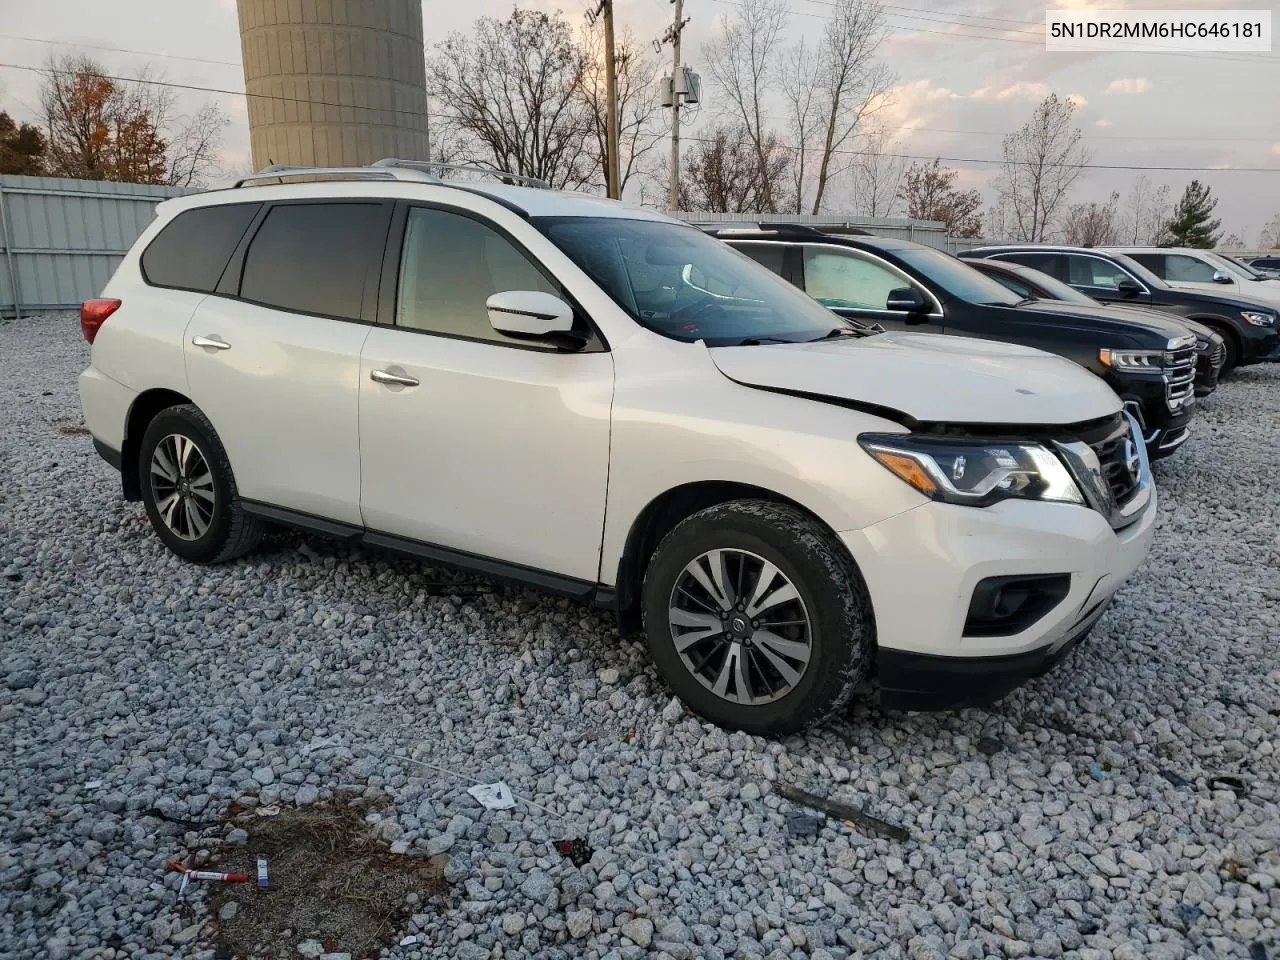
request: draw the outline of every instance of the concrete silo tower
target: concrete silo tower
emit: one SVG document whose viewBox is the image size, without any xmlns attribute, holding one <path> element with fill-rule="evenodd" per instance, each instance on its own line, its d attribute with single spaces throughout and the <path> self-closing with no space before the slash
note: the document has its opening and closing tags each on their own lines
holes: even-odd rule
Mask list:
<svg viewBox="0 0 1280 960">
<path fill-rule="evenodd" d="M 269 163 L 320 166 L 364 165 L 382 157 L 427 159 L 427 106 L 421 0 L 238 0 L 253 165 L 258 170 Z"/>
</svg>

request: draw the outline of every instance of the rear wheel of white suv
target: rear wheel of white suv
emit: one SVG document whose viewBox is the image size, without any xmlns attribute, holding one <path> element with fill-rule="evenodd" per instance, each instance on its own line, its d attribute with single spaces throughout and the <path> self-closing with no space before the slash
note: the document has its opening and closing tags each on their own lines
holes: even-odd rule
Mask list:
<svg viewBox="0 0 1280 960">
<path fill-rule="evenodd" d="M 803 729 L 844 707 L 869 669 L 874 648 L 874 629 L 865 587 L 850 555 L 824 527 L 792 506 L 765 501 L 738 500 L 707 508 L 683 520 L 661 541 L 646 571 L 641 602 L 651 655 L 675 693 L 696 712 L 718 725 L 763 735 L 780 735 Z"/>
<path fill-rule="evenodd" d="M 210 422 L 198 407 L 187 404 L 166 408 L 150 422 L 142 437 L 139 462 L 139 475 L 142 498 L 154 530 L 170 550 L 184 559 L 202 563 L 216 563 L 230 560 L 253 549 L 262 537 L 262 522 L 246 513 L 239 501 L 232 471 L 225 451 Z"/>
</svg>

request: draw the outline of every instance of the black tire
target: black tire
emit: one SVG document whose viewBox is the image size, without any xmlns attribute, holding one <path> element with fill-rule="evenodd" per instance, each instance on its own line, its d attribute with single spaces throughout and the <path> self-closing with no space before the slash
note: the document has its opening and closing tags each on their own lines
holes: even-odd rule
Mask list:
<svg viewBox="0 0 1280 960">
<path fill-rule="evenodd" d="M 865 584 L 848 550 L 811 517 L 788 505 L 759 500 L 737 500 L 710 507 L 688 517 L 671 530 L 658 545 L 646 570 L 642 590 L 642 613 L 651 656 L 676 695 L 695 712 L 719 726 L 769 737 L 799 731 L 845 708 L 858 684 L 868 675 L 875 647 L 874 623 Z M 760 703 L 739 703 L 718 694 L 698 678 L 679 652 L 669 610 L 674 602 L 684 602 L 675 592 L 689 565 L 712 550 L 738 551 L 773 565 L 795 588 L 807 617 L 808 660 L 798 680 L 776 699 Z M 716 640 L 704 641 L 724 651 L 728 632 Z M 745 597 L 753 587 L 739 582 L 737 595 Z M 746 661 L 758 671 L 764 658 Z M 751 648 L 753 641 L 745 638 L 743 648 Z M 701 661 L 712 664 L 714 654 Z"/>
<path fill-rule="evenodd" d="M 142 499 L 154 531 L 171 551 L 186 560 L 206 564 L 221 563 L 245 554 L 258 545 L 263 533 L 263 522 L 245 512 L 240 502 L 233 473 L 225 451 L 211 423 L 199 408 L 190 403 L 167 408 L 156 415 L 144 431 L 139 451 L 138 474 Z M 152 474 L 152 463 L 157 447 L 175 437 L 191 442 L 207 467 L 212 480 L 212 507 L 206 520 L 202 511 L 196 524 L 186 523 L 188 537 L 173 528 L 162 516 L 159 500 L 166 490 L 156 488 L 165 482 Z M 200 521 L 208 525 L 195 536 Z"/>
<path fill-rule="evenodd" d="M 1221 336 L 1224 340 L 1224 362 L 1219 374 L 1219 381 L 1227 379 L 1240 363 L 1241 355 L 1241 348 L 1235 333 L 1224 325 L 1217 323 L 1208 323 L 1207 325 Z"/>
</svg>

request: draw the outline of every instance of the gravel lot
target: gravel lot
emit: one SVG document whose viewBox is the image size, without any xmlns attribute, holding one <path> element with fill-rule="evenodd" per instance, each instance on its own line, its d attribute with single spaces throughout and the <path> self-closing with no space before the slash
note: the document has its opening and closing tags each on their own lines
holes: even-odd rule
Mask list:
<svg viewBox="0 0 1280 960">
<path fill-rule="evenodd" d="M 386 795 L 391 803 L 376 829 L 399 850 L 449 852 L 453 898 L 416 914 L 393 957 L 985 957 L 1280 957 L 1280 710 L 1277 453 L 1280 448 L 1280 368 L 1245 370 L 1203 404 L 1193 440 L 1157 473 L 1164 507 L 1153 555 L 1084 647 L 1056 671 L 989 709 L 942 715 L 884 715 L 865 696 L 848 719 L 781 743 L 723 732 L 690 718 L 659 683 L 639 643 L 619 641 L 608 616 L 487 581 L 287 533 L 255 555 L 223 568 L 184 565 L 151 536 L 141 505 L 121 502 L 116 475 L 73 428 L 81 421 L 75 378 L 89 358 L 74 317 L 62 315 L 0 325 L 0 958 L 212 956 L 197 918 L 179 919 L 164 859 L 210 846 L 231 797 L 310 803 L 341 786 Z M 861 805 L 911 831 L 907 843 L 881 839 L 829 821 L 816 838 L 791 837 L 778 780 Z M 505 781 L 532 805 L 484 813 L 455 776 Z M 596 853 L 580 870 L 548 848 L 547 840 L 585 835 Z M 203 838 L 167 818 L 210 823 Z"/>
</svg>

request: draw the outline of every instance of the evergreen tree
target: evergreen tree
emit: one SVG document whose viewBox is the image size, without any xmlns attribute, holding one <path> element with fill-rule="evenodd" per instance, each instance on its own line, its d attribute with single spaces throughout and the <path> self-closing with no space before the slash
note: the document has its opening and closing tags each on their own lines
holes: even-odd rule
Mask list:
<svg viewBox="0 0 1280 960">
<path fill-rule="evenodd" d="M 1165 225 L 1165 246 L 1201 248 L 1208 249 L 1216 245 L 1221 219 L 1211 218 L 1218 201 L 1211 196 L 1210 188 L 1194 179 L 1186 188 L 1171 217 Z"/>
</svg>

